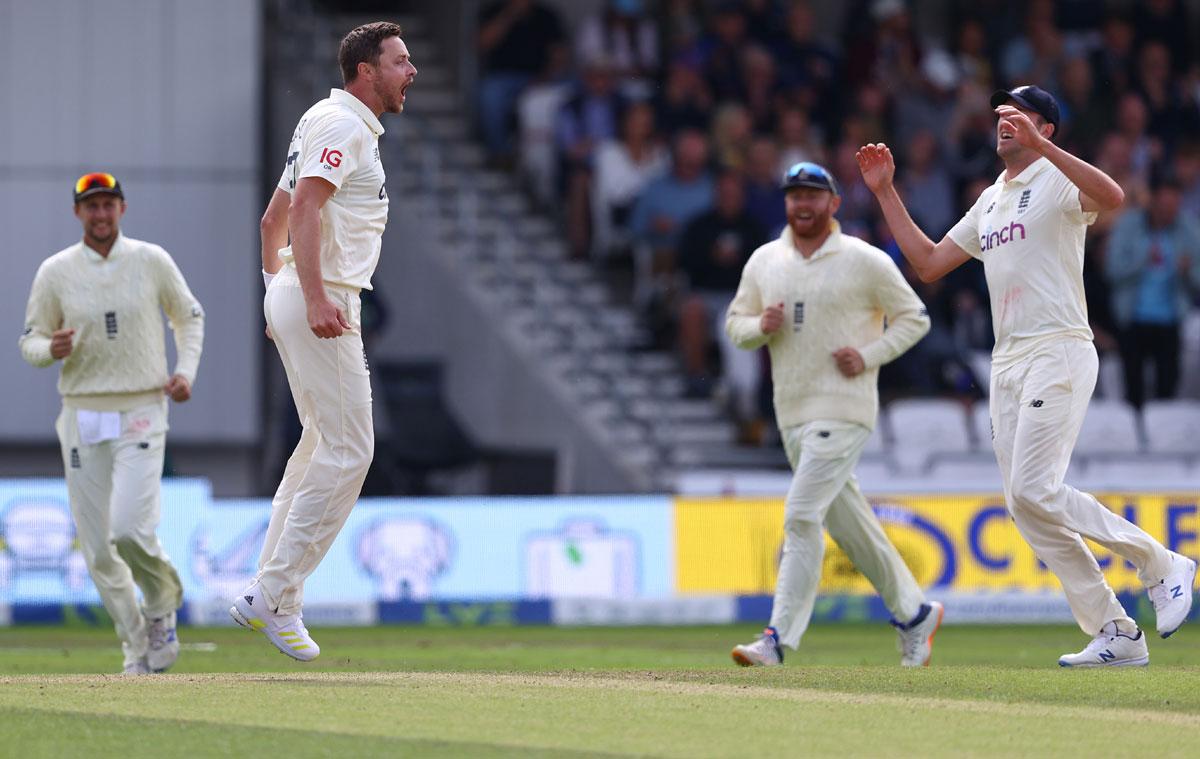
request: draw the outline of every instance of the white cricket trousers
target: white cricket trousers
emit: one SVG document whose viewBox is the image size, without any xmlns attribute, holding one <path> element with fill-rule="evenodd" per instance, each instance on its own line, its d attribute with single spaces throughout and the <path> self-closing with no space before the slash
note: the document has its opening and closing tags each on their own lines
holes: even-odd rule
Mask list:
<svg viewBox="0 0 1200 759">
<path fill-rule="evenodd" d="M 285 369 L 295 405 L 302 422 L 302 436 L 289 459 L 272 504 L 272 511 L 261 556 L 258 581 L 269 606 L 281 614 L 299 614 L 303 603 L 303 584 L 326 554 L 356 503 L 373 457 L 374 441 L 370 380 L 360 330 L 360 303 L 358 290 L 326 284 L 327 296 L 343 313 L 353 328 L 337 338 L 321 339 L 313 335 L 308 324 L 306 306 L 294 265 L 286 265 L 271 282 L 263 302 L 266 320 Z"/>
<path fill-rule="evenodd" d="M 871 432 L 863 425 L 842 421 L 815 421 L 782 430 L 786 452 L 794 474 L 786 499 L 784 544 L 770 624 L 777 632 L 780 643 L 795 650 L 810 621 L 821 576 L 824 554 L 824 528 L 878 591 L 894 619 L 905 623 L 916 617 L 925 599 L 921 588 L 891 542 L 859 488 L 853 472 Z"/>
<path fill-rule="evenodd" d="M 146 654 L 148 646 L 146 618 L 166 617 L 182 605 L 182 586 L 177 573 L 157 538 L 156 530 L 160 520 L 160 491 L 167 418 L 165 396 L 163 401 L 120 413 L 120 437 L 88 445 L 81 443 L 75 407 L 64 406 L 55 424 L 61 447 L 71 509 L 77 537 L 91 576 L 121 641 L 126 664 L 133 664 Z M 137 588 L 143 594 L 145 617 L 138 603 Z"/>
<path fill-rule="evenodd" d="M 1171 557 L 1167 549 L 1143 530 L 1105 507 L 1092 496 L 1064 484 L 1064 477 L 1096 383 L 1099 359 L 1091 341 L 1066 338 L 1049 343 L 1020 363 L 992 372 L 990 409 L 994 450 L 1001 470 L 1006 504 L 1017 528 L 1039 559 L 1059 578 L 1078 625 L 1088 635 L 1095 636 L 1106 623 L 1116 620 L 1122 628 L 1132 630 L 1135 624 L 1117 600 L 1083 538 L 1088 538 L 1133 563 L 1144 585 L 1160 581 L 1170 569 Z"/>
</svg>

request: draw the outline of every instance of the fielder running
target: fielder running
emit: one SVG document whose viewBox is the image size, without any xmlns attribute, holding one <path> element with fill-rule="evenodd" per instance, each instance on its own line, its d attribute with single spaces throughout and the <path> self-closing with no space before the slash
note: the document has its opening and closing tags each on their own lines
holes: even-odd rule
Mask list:
<svg viewBox="0 0 1200 759">
<path fill-rule="evenodd" d="M 783 548 L 770 624 L 755 642 L 734 647 L 731 657 L 742 666 L 783 664 L 782 645 L 796 650 L 810 620 L 822 569 L 825 528 L 880 593 L 899 632 L 903 666 L 928 665 L 934 635 L 944 617 L 941 603 L 927 603 L 919 585 L 886 535 L 857 484 L 853 471 L 875 424 L 878 410 L 877 378 L 879 367 L 901 355 L 927 333 L 931 325 L 924 306 L 886 253 L 842 231 L 833 217 L 841 203 L 836 182 L 822 166 L 805 162 L 793 165 L 783 179 L 788 224 L 779 238 L 758 248 L 745 265 L 737 293 L 727 312 L 726 331 L 738 347 L 754 350 L 766 343 L 770 352 L 776 414 L 794 476 L 786 498 Z"/>
<path fill-rule="evenodd" d="M 1059 108 L 1053 96 L 1034 85 L 994 93 L 991 103 L 998 115 L 997 151 L 1006 169 L 936 246 L 911 220 L 893 184 L 895 165 L 888 147 L 881 144 L 864 145 L 857 156 L 865 182 L 875 195 L 902 251 L 924 282 L 938 279 L 973 257 L 982 259 L 990 294 L 995 333 L 990 396 L 990 413 L 994 448 L 1001 471 L 1007 507 L 1017 527 L 1040 560 L 1059 578 L 1078 624 L 1093 639 L 1081 652 L 1060 657 L 1059 665 L 1078 667 L 1146 665 L 1149 660 L 1145 637 L 1119 603 L 1083 538 L 1090 539 L 1133 563 L 1153 602 L 1159 634 L 1166 639 L 1182 625 L 1191 609 L 1196 563 L 1167 549 L 1140 528 L 1107 509 L 1094 498 L 1063 483 L 1064 476 L 1096 382 L 1098 362 L 1087 317 L 1082 277 L 1085 231 L 1100 211 L 1119 207 L 1124 193 L 1110 176 L 1059 148 L 1051 141 L 1059 126 Z"/>
<path fill-rule="evenodd" d="M 108 173 L 92 173 L 79 178 L 74 189 L 74 213 L 83 225 L 83 240 L 43 261 L 33 282 L 20 349 L 26 361 L 39 368 L 62 360 L 58 388 L 64 402 L 56 424 L 76 533 L 92 579 L 122 641 L 125 674 L 136 675 L 167 670 L 177 659 L 176 611 L 183 600 L 180 579 L 157 538 L 167 416 L 166 396 L 180 403 L 190 398 L 203 343 L 204 314 L 173 260 L 161 247 L 122 236 L 118 225 L 127 207 L 120 184 Z M 168 375 L 160 308 L 170 320 L 177 349 L 175 374 Z M 136 590 L 142 591 L 143 605 L 139 608 Z"/>
<path fill-rule="evenodd" d="M 406 91 L 417 75 L 397 24 L 378 22 L 355 28 L 342 40 L 338 57 L 346 89 L 336 89 L 305 112 L 293 134 L 283 175 L 262 219 L 262 260 L 267 292 L 263 303 L 267 324 L 281 358 L 303 430 L 276 492 L 255 582 L 234 603 L 229 613 L 239 624 L 263 632 L 280 651 L 300 661 L 314 660 L 320 653 L 302 621 L 303 584 L 326 554 L 357 500 L 373 456 L 372 398 L 360 328 L 360 289 L 368 288 L 379 258 L 388 209 L 384 172 L 379 155 L 380 114 L 402 112 Z"/>
</svg>

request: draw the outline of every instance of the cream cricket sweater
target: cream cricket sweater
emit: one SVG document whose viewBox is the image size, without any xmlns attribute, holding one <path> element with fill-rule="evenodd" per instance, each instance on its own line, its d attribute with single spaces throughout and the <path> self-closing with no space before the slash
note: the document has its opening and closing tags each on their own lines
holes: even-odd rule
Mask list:
<svg viewBox="0 0 1200 759">
<path fill-rule="evenodd" d="M 774 403 L 779 426 L 785 428 L 817 420 L 844 420 L 874 428 L 878 409 L 877 379 L 879 366 L 900 356 L 931 329 L 926 309 L 887 254 L 857 238 L 842 234 L 836 222 L 827 241 L 807 260 L 794 246 L 790 228 L 785 227 L 780 237 L 758 248 L 745 265 L 737 293 L 727 312 L 726 331 L 740 348 L 753 349 L 765 344 L 769 347 L 774 387 Z M 867 369 L 852 379 L 840 374 L 832 354 L 845 346 L 858 349 Z M 766 307 L 784 302 L 785 323 L 771 337 L 761 332 L 760 317 Z"/>
<path fill-rule="evenodd" d="M 80 241 L 43 261 L 35 277 L 26 312 L 25 330 L 19 342 L 24 360 L 39 368 L 53 364 L 50 348 L 52 332 L 61 328 L 74 328 L 73 350 L 63 361 L 57 388 L 68 406 L 98 410 L 126 410 L 164 398 L 162 388 L 168 380 L 161 307 L 169 319 L 175 336 L 178 358 L 175 372 L 194 382 L 203 343 L 204 314 L 173 260 L 161 247 L 120 235 L 106 258 Z"/>
</svg>

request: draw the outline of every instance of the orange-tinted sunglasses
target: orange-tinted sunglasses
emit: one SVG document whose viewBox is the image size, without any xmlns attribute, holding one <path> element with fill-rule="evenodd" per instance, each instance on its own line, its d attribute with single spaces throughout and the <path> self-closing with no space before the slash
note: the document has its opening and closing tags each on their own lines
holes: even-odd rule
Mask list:
<svg viewBox="0 0 1200 759">
<path fill-rule="evenodd" d="M 113 175 L 106 173 L 90 173 L 82 176 L 78 179 L 75 185 L 75 194 L 78 195 L 88 190 L 92 189 L 101 188 L 111 190 L 117 188 L 117 181 Z"/>
</svg>

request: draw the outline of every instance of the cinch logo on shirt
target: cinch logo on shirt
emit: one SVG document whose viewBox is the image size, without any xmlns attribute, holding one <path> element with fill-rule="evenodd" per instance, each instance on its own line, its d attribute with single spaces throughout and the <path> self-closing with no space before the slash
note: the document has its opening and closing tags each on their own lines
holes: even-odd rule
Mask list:
<svg viewBox="0 0 1200 759">
<path fill-rule="evenodd" d="M 1019 230 L 1021 241 L 1026 238 L 1025 228 L 1022 224 L 1012 221 L 1008 226 L 997 231 L 993 231 L 980 237 L 981 246 L 981 250 L 985 252 L 1016 239 L 1016 235 Z"/>
</svg>

